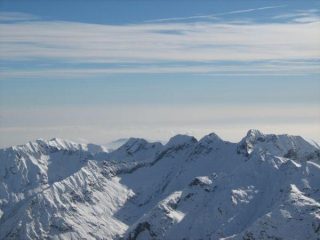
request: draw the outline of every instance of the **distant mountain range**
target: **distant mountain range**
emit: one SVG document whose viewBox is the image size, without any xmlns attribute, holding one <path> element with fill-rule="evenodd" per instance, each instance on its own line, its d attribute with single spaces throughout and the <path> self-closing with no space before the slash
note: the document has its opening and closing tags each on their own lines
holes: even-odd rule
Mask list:
<svg viewBox="0 0 320 240">
<path fill-rule="evenodd" d="M 38 140 L 29 143 L 0 150 L 0 239 L 126 239 L 131 240 L 156 239 L 174 240 L 223 239 L 227 240 L 282 239 L 320 239 L 320 148 L 299 136 L 264 134 L 257 130 L 250 130 L 238 144 L 225 141 L 212 133 L 199 140 L 191 136 L 177 135 L 173 137 L 164 145 L 159 142 L 149 142 L 143 139 L 132 138 L 117 142 L 111 148 L 116 150 L 107 151 L 105 147 L 93 144 L 79 144 L 60 139 Z"/>
</svg>

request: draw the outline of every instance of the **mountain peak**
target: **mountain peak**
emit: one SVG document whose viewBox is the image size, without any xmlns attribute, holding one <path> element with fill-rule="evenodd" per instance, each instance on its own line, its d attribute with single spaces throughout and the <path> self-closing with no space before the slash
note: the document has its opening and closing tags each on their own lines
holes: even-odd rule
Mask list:
<svg viewBox="0 0 320 240">
<path fill-rule="evenodd" d="M 252 129 L 248 130 L 246 137 L 254 137 L 256 138 L 265 136 L 262 132 L 256 129 Z"/>
<path fill-rule="evenodd" d="M 148 143 L 145 139 L 140 138 L 136 138 L 132 137 L 128 139 L 123 146 L 130 147 L 134 146 L 135 145 L 144 145 Z"/>
<path fill-rule="evenodd" d="M 245 137 L 239 142 L 242 143 L 246 143 L 252 145 L 254 145 L 257 141 L 261 141 L 261 142 L 265 141 L 266 136 L 270 136 L 264 134 L 260 131 L 256 129 L 250 129 L 247 133 Z"/>
<path fill-rule="evenodd" d="M 170 139 L 166 145 L 166 147 L 169 147 L 183 145 L 194 143 L 198 142 L 197 141 L 197 139 L 195 137 L 187 135 L 179 134 L 171 138 Z"/>
<path fill-rule="evenodd" d="M 116 150 L 114 151 L 120 151 L 124 150 L 126 152 L 130 154 L 132 154 L 144 148 L 148 143 L 145 139 L 139 138 L 132 138 L 134 137 L 130 138 L 121 146 Z"/>
<path fill-rule="evenodd" d="M 147 156 L 151 157 L 150 156 L 154 154 L 163 146 L 160 142 L 148 142 L 147 140 L 140 138 L 129 138 L 128 141 L 121 146 L 117 149 L 113 151 L 112 152 L 112 157 L 117 159 L 126 158 L 124 157 L 128 155 L 132 157 L 136 154 L 136 153 L 140 155 L 140 160 L 145 158 Z"/>
<path fill-rule="evenodd" d="M 243 139 L 238 143 L 237 152 L 242 153 L 248 156 L 254 151 L 262 152 L 270 154 L 281 157 L 289 158 L 301 161 L 308 159 L 316 159 L 317 155 L 316 148 L 300 136 L 296 136 L 285 134 L 275 135 L 277 134 L 264 134 L 258 130 L 251 129 Z"/>
<path fill-rule="evenodd" d="M 91 143 L 85 144 L 76 143 L 72 141 L 60 138 L 55 137 L 48 140 L 46 140 L 41 138 L 34 140 L 36 141 L 31 141 L 24 145 L 22 145 L 16 146 L 16 149 L 25 149 L 28 151 L 45 151 L 43 152 L 50 151 L 66 150 L 69 151 L 76 151 L 80 150 L 87 151 L 94 154 L 100 152 L 105 152 L 107 151 L 103 146 Z"/>
<path fill-rule="evenodd" d="M 223 141 L 218 135 L 214 133 L 211 133 L 203 137 L 199 140 L 199 143 L 207 143 L 218 142 Z"/>
</svg>

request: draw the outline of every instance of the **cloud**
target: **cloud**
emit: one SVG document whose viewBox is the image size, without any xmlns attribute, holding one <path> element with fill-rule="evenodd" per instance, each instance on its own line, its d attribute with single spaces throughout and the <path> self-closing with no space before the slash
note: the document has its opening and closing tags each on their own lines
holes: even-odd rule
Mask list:
<svg viewBox="0 0 320 240">
<path fill-rule="evenodd" d="M 28 22 L 0 23 L 0 31 L 7 34 L 0 34 L 0 60 L 3 66 L 0 72 L 1 78 L 19 77 L 23 76 L 27 77 L 42 76 L 46 74 L 73 76 L 95 74 L 142 73 L 168 73 L 179 72 L 225 74 L 284 74 L 319 73 L 318 68 L 309 60 L 319 60 L 320 52 L 320 22 L 262 23 L 241 24 L 200 22 L 186 23 L 147 23 L 123 25 L 109 25 L 54 21 L 34 21 Z M 40 67 L 36 65 L 32 68 L 34 61 L 53 63 L 59 63 L 61 67 Z M 13 66 L 15 62 L 29 62 L 28 70 Z M 110 65 L 106 68 L 91 67 L 95 64 Z M 281 65 L 270 63 L 275 60 L 288 62 Z M 251 63 L 241 69 L 237 63 Z M 204 65 L 199 66 L 199 64 L 208 62 L 221 64 Z M 236 62 L 236 64 L 228 66 L 228 62 Z M 255 64 L 255 62 L 264 62 L 264 64 Z M 296 60 L 303 63 L 295 64 Z M 81 63 L 81 68 L 75 66 Z M 121 67 L 119 63 L 127 65 Z M 176 65 L 183 62 L 187 64 Z"/>
<path fill-rule="evenodd" d="M 208 19 L 206 20 L 218 19 L 218 17 L 223 16 L 237 14 L 246 13 L 251 12 L 264 10 L 278 8 L 284 7 L 287 5 L 278 5 L 276 6 L 268 6 L 257 8 L 246 9 L 231 11 L 220 13 L 211 14 L 207 15 L 200 15 L 184 17 L 166 18 L 149 20 L 144 22 L 154 23 L 159 22 L 169 22 L 178 21 L 195 20 L 199 20 Z"/>
<path fill-rule="evenodd" d="M 5 22 L 20 21 L 24 21 L 37 20 L 40 19 L 36 16 L 31 14 L 19 12 L 0 12 L 0 22 Z"/>
<path fill-rule="evenodd" d="M 305 23 L 316 22 L 320 22 L 320 19 L 319 10 L 315 9 L 311 9 L 307 10 L 301 10 L 290 13 L 282 14 L 274 16 L 273 19 L 278 20 L 284 20 L 288 22 L 299 23 Z"/>
<path fill-rule="evenodd" d="M 111 105 L 98 107 L 61 107 L 22 109 L 2 109 L 3 118 L 0 125 L 0 146 L 6 146 L 29 141 L 30 139 L 60 137 L 70 139 L 86 138 L 89 142 L 106 143 L 115 139 L 135 136 L 159 140 L 166 140 L 174 134 L 190 132 L 199 138 L 211 132 L 215 132 L 228 140 L 238 141 L 251 128 L 257 128 L 268 133 L 287 133 L 305 136 L 319 141 L 319 124 L 320 114 L 318 106 L 286 105 L 269 105 L 257 106 L 253 104 L 244 106 L 240 105 L 189 105 L 179 106 L 172 104 L 156 106 L 152 105 L 118 106 Z"/>
<path fill-rule="evenodd" d="M 244 60 L 289 59 L 296 59 L 317 58 L 319 54 L 320 23 L 297 24 L 263 24 L 241 25 L 204 23 L 192 24 L 145 24 L 122 26 L 117 26 L 64 22 L 34 22 L 30 23 L 0 24 L 0 31 L 7 33 L 0 36 L 1 47 L 0 52 L 1 60 L 19 60 L 41 58 L 59 59 L 82 62 L 112 62 L 125 61 L 129 62 L 142 61 L 193 61 Z M 169 34 L 154 31 L 174 31 L 181 31 L 185 34 Z"/>
<path fill-rule="evenodd" d="M 133 66 L 128 65 L 127 67 L 119 67 L 115 66 L 107 68 L 99 67 L 100 68 L 93 67 L 71 68 L 62 67 L 51 69 L 52 68 L 30 69 L 23 70 L 9 69 L 4 70 L 0 73 L 1 79 L 21 78 L 19 79 L 32 78 L 78 78 L 86 78 L 96 76 L 102 76 L 116 74 L 140 74 L 145 73 L 149 74 L 178 73 L 198 74 L 214 76 L 282 76 L 303 75 L 313 73 L 320 74 L 320 70 L 317 63 L 304 63 L 292 61 L 284 63 L 277 62 L 275 63 L 256 63 L 254 62 L 250 63 L 250 67 L 244 66 L 243 64 L 237 63 L 227 65 L 203 64 L 202 66 L 189 64 L 174 66 L 160 66 L 156 64 L 147 64 L 149 66 L 132 64 Z"/>
</svg>

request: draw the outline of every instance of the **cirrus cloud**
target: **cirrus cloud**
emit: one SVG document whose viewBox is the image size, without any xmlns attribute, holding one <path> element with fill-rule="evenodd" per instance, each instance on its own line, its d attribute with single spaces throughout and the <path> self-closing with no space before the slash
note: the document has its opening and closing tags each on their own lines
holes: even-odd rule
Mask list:
<svg viewBox="0 0 320 240">
<path fill-rule="evenodd" d="M 171 73 L 185 71 L 193 73 L 236 74 L 285 74 L 318 73 L 319 69 L 315 66 L 314 61 L 318 62 L 320 58 L 320 22 L 316 19 L 312 21 L 300 21 L 237 24 L 239 23 L 187 22 L 178 23 L 170 22 L 145 23 L 121 25 L 109 25 L 74 22 L 52 21 L 30 21 L 7 23 L 0 24 L 0 59 L 2 66 L 0 73 L 2 78 L 19 77 L 23 75 L 27 77 L 42 77 L 44 72 L 53 74 L 66 73 L 71 77 L 81 74 L 92 74 L 145 73 Z M 64 67 L 46 68 L 33 65 L 33 61 L 60 63 Z M 29 66 L 28 70 L 15 67 L 11 63 L 28 62 Z M 92 64 L 113 64 L 113 67 L 103 68 L 92 68 Z M 249 67 L 242 69 L 241 63 L 251 63 Z M 287 63 L 280 66 L 273 61 L 281 61 Z M 82 63 L 81 70 L 73 66 Z M 119 63 L 125 64 L 127 67 L 121 67 Z M 237 62 L 230 67 L 230 62 Z M 209 62 L 211 66 L 204 65 Z M 303 62 L 297 65 L 297 61 Z M 264 62 L 263 66 L 258 62 Z M 205 63 L 198 67 L 199 63 Z M 243 10 L 248 11 L 253 9 Z"/>
</svg>

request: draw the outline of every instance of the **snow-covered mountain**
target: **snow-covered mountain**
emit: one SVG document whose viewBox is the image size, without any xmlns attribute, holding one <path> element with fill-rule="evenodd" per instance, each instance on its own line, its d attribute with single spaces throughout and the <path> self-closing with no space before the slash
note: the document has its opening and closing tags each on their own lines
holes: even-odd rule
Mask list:
<svg viewBox="0 0 320 240">
<path fill-rule="evenodd" d="M 181 135 L 173 136 L 167 144 L 151 143 L 143 139 L 130 138 L 125 144 L 110 153 L 102 147 L 92 144 L 78 144 L 61 139 L 41 140 L 0 150 L 0 239 L 165 239 L 169 240 L 190 239 L 320 239 L 320 150 L 318 146 L 311 144 L 299 136 L 264 134 L 256 130 L 252 130 L 238 143 L 226 142 L 213 133 L 198 140 L 192 136 Z"/>
<path fill-rule="evenodd" d="M 113 151 L 117 149 L 124 144 L 130 139 L 127 138 L 121 138 L 107 143 L 105 144 L 102 145 L 105 146 L 109 151 Z"/>
</svg>

